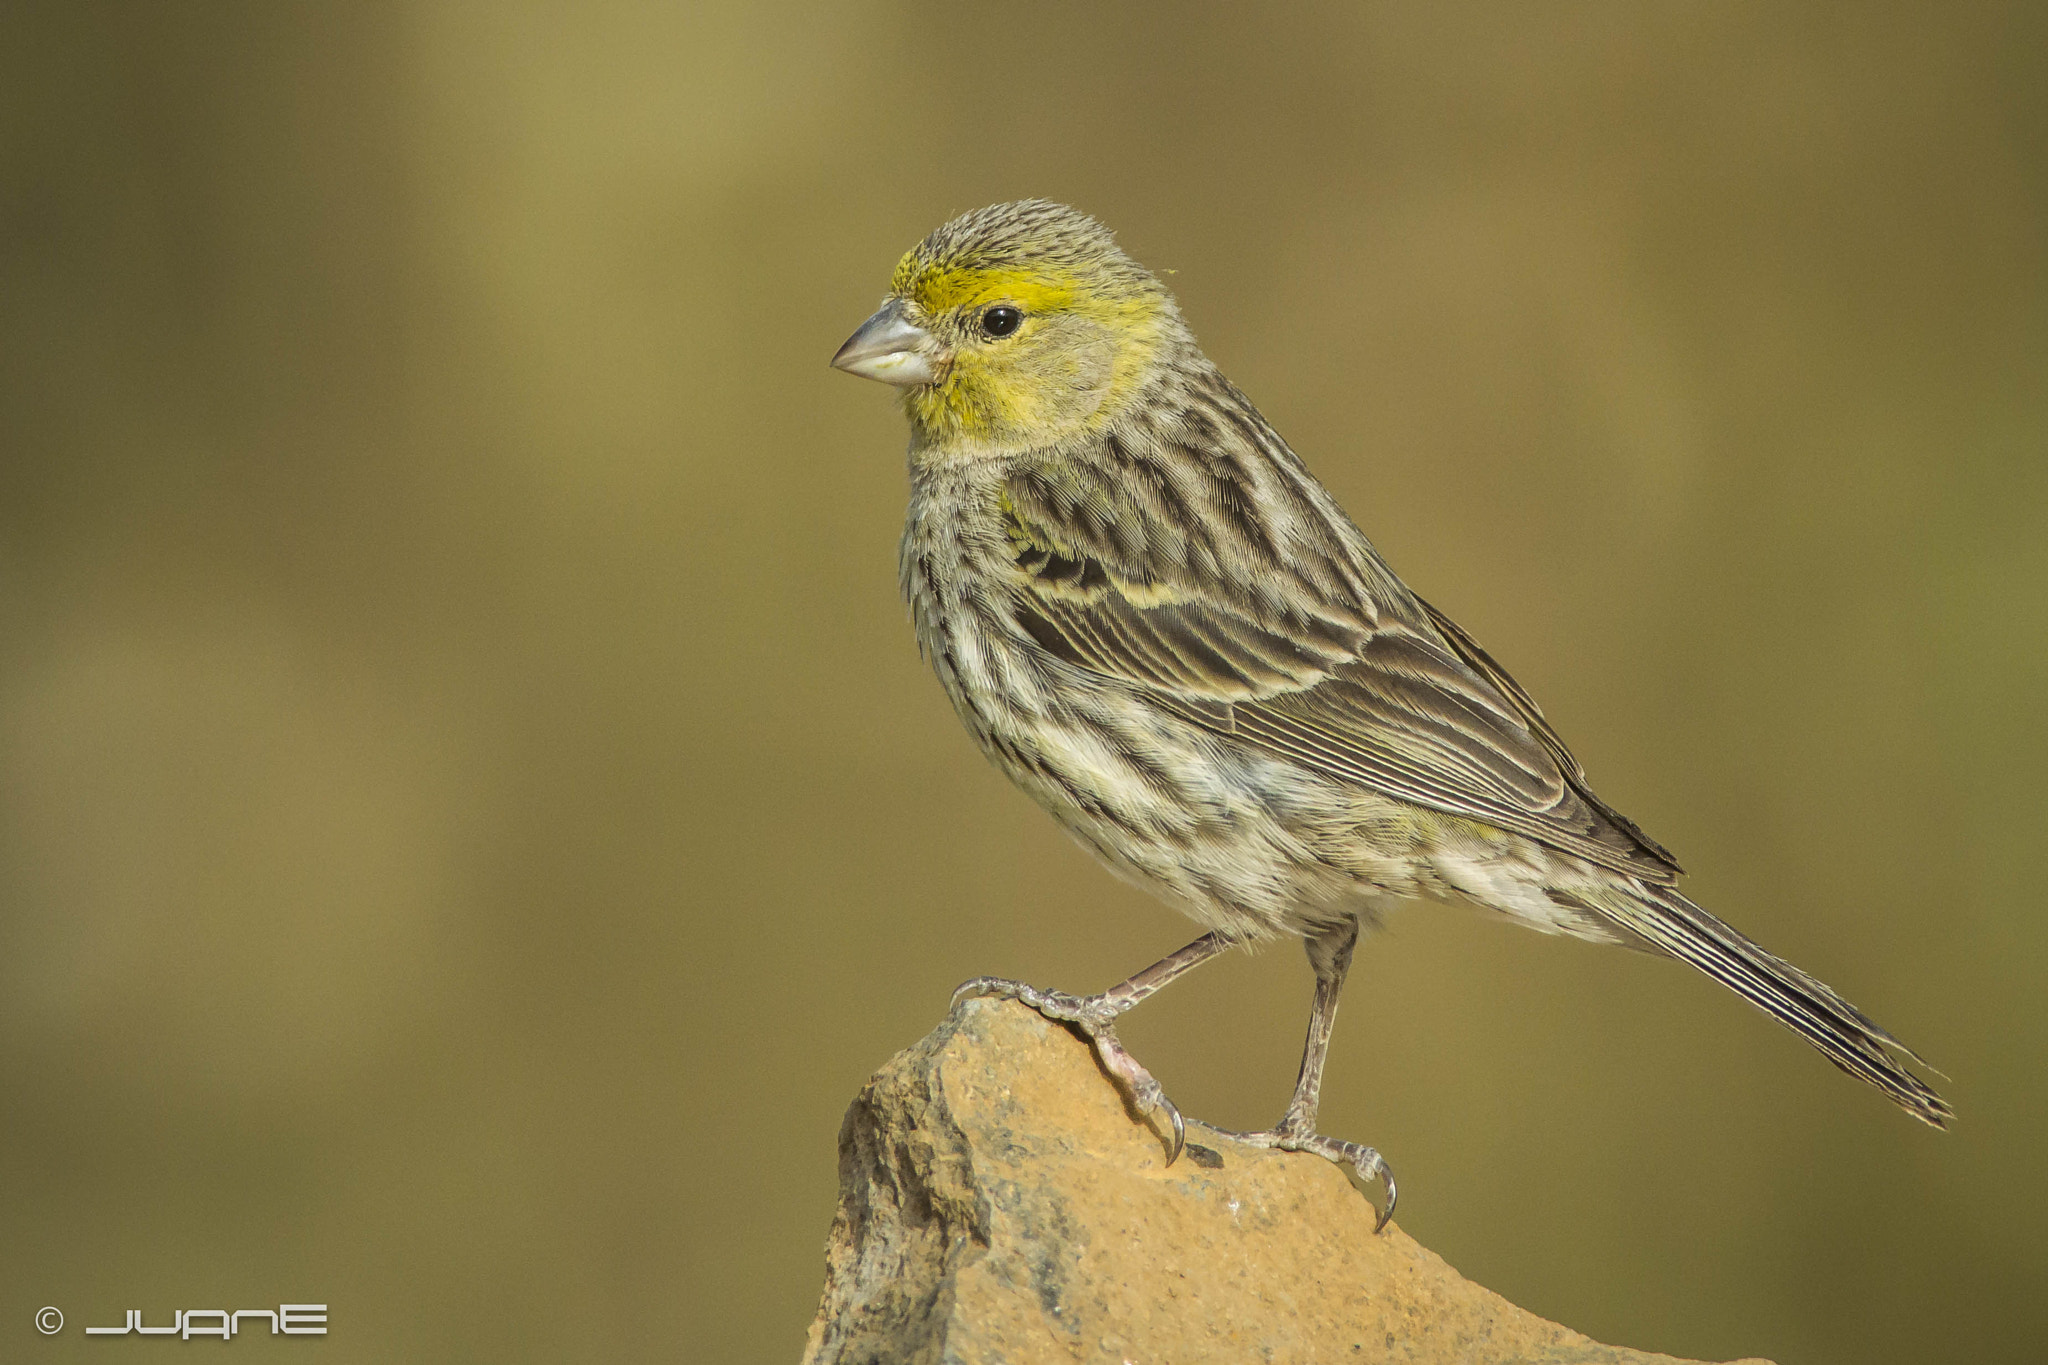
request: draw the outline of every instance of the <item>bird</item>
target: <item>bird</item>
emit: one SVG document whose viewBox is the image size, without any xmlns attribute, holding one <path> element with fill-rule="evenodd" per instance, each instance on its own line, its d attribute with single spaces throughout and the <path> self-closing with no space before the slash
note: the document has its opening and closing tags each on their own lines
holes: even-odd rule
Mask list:
<svg viewBox="0 0 2048 1365">
<path fill-rule="evenodd" d="M 1407 587 L 1257 407 L 1204 355 L 1170 291 L 1089 214 L 1041 198 L 982 207 L 944 223 L 899 259 L 885 300 L 832 357 L 834 368 L 897 387 L 909 423 L 909 499 L 899 576 L 920 649 L 982 752 L 1115 874 L 1152 892 L 1206 930 L 1190 944 L 1106 991 L 1082 996 L 989 976 L 963 983 L 954 999 L 1011 998 L 1079 1029 L 1138 1113 L 1170 1122 L 1169 1164 L 1184 1149 L 1186 1120 L 1115 1032 L 1123 1012 L 1228 948 L 1290 937 L 1302 939 L 1316 980 L 1296 1088 L 1273 1129 L 1226 1134 L 1258 1147 L 1323 1155 L 1381 1194 L 1376 1229 L 1390 1219 L 1398 1193 L 1390 1167 L 1373 1147 L 1320 1134 L 1316 1121 L 1335 1012 L 1357 940 L 1398 900 L 1466 901 L 1538 931 L 1674 957 L 1737 992 L 1924 1123 L 1945 1128 L 1953 1109 L 1904 1063 L 1925 1061 L 1828 986 L 1763 948 L 1679 892 L 1680 864 L 1664 846 L 1593 792 L 1584 770 L 1526 690 L 1463 628 Z"/>
</svg>

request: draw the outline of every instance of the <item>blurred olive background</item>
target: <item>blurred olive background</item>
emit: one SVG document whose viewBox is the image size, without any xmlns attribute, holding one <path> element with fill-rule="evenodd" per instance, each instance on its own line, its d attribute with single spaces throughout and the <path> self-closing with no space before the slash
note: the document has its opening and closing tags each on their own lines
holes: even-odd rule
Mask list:
<svg viewBox="0 0 2048 1365">
<path fill-rule="evenodd" d="M 894 584 L 905 432 L 888 392 L 826 369 L 908 245 L 956 211 L 1030 194 L 1084 205 L 1170 278 L 1200 336 L 1413 582 L 1516 669 L 1616 803 L 1680 852 L 1695 896 L 1862 1004 L 1950 1073 L 1956 1131 L 1925 1131 L 1727 993 L 1678 966 L 1417 906 L 1360 955 L 1325 1092 L 1327 1130 L 1376 1142 L 1402 1177 L 1402 1225 L 1487 1287 L 1601 1339 L 1716 1359 L 2039 1361 L 2048 1332 L 2048 1025 L 2041 1006 L 2048 628 L 2048 24 L 2040 5 L 959 5 L 9 4 L 0 37 L 0 1357 L 67 1360 L 124 1311 L 329 1302 L 328 1339 L 235 1342 L 252 1359 L 793 1361 L 820 1285 L 841 1112 L 872 1070 L 939 1020 L 955 982 L 983 971 L 1095 990 L 1193 936 L 1189 925 L 1101 872 L 977 757 L 915 651 Z M 1132 1016 L 1125 1034 L 1191 1115 L 1248 1127 L 1273 1119 L 1291 1086 L 1310 976 L 1292 948 L 1223 960 Z M 31 1319 L 47 1303 L 71 1323 L 46 1341 Z"/>
</svg>

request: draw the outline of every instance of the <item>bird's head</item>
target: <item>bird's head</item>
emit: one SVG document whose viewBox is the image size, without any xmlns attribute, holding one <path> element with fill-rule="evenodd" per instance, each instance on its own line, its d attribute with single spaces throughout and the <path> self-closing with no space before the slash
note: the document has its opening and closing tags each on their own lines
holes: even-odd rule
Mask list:
<svg viewBox="0 0 2048 1365">
<path fill-rule="evenodd" d="M 1074 209 L 1039 199 L 993 205 L 958 218 L 935 231 L 900 260 L 883 307 L 851 336 L 831 362 L 839 369 L 900 386 L 920 443 L 940 448 L 996 450 L 1041 446 L 1091 430 L 1109 421 L 1149 374 L 1165 343 L 1182 330 L 1171 296 L 1153 275 L 1123 253 L 1106 227 Z"/>
</svg>

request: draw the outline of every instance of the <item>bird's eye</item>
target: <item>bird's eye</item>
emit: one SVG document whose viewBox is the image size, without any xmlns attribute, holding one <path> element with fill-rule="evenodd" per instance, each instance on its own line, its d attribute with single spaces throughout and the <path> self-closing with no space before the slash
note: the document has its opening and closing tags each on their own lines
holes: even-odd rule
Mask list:
<svg viewBox="0 0 2048 1365">
<path fill-rule="evenodd" d="M 1017 308 L 1006 306 L 998 306 L 987 309 L 981 316 L 980 323 L 983 333 L 990 337 L 1002 337 L 1014 333 L 1021 324 L 1024 314 Z"/>
</svg>

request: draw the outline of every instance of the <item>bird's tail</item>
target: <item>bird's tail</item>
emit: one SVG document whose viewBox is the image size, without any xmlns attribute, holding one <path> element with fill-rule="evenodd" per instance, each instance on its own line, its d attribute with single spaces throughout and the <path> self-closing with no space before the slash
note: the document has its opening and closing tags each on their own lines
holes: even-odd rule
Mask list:
<svg viewBox="0 0 2048 1365">
<path fill-rule="evenodd" d="M 1927 1067 L 1924 1060 L 1829 987 L 1771 953 L 1669 887 L 1645 886 L 1641 899 L 1625 907 L 1602 907 L 1627 931 L 1655 949 L 1686 962 L 1740 994 L 1806 1039 L 1838 1068 L 1877 1087 L 1907 1112 L 1936 1128 L 1945 1128 L 1954 1112 L 1946 1101 L 1902 1064 L 1895 1053 Z"/>
</svg>

